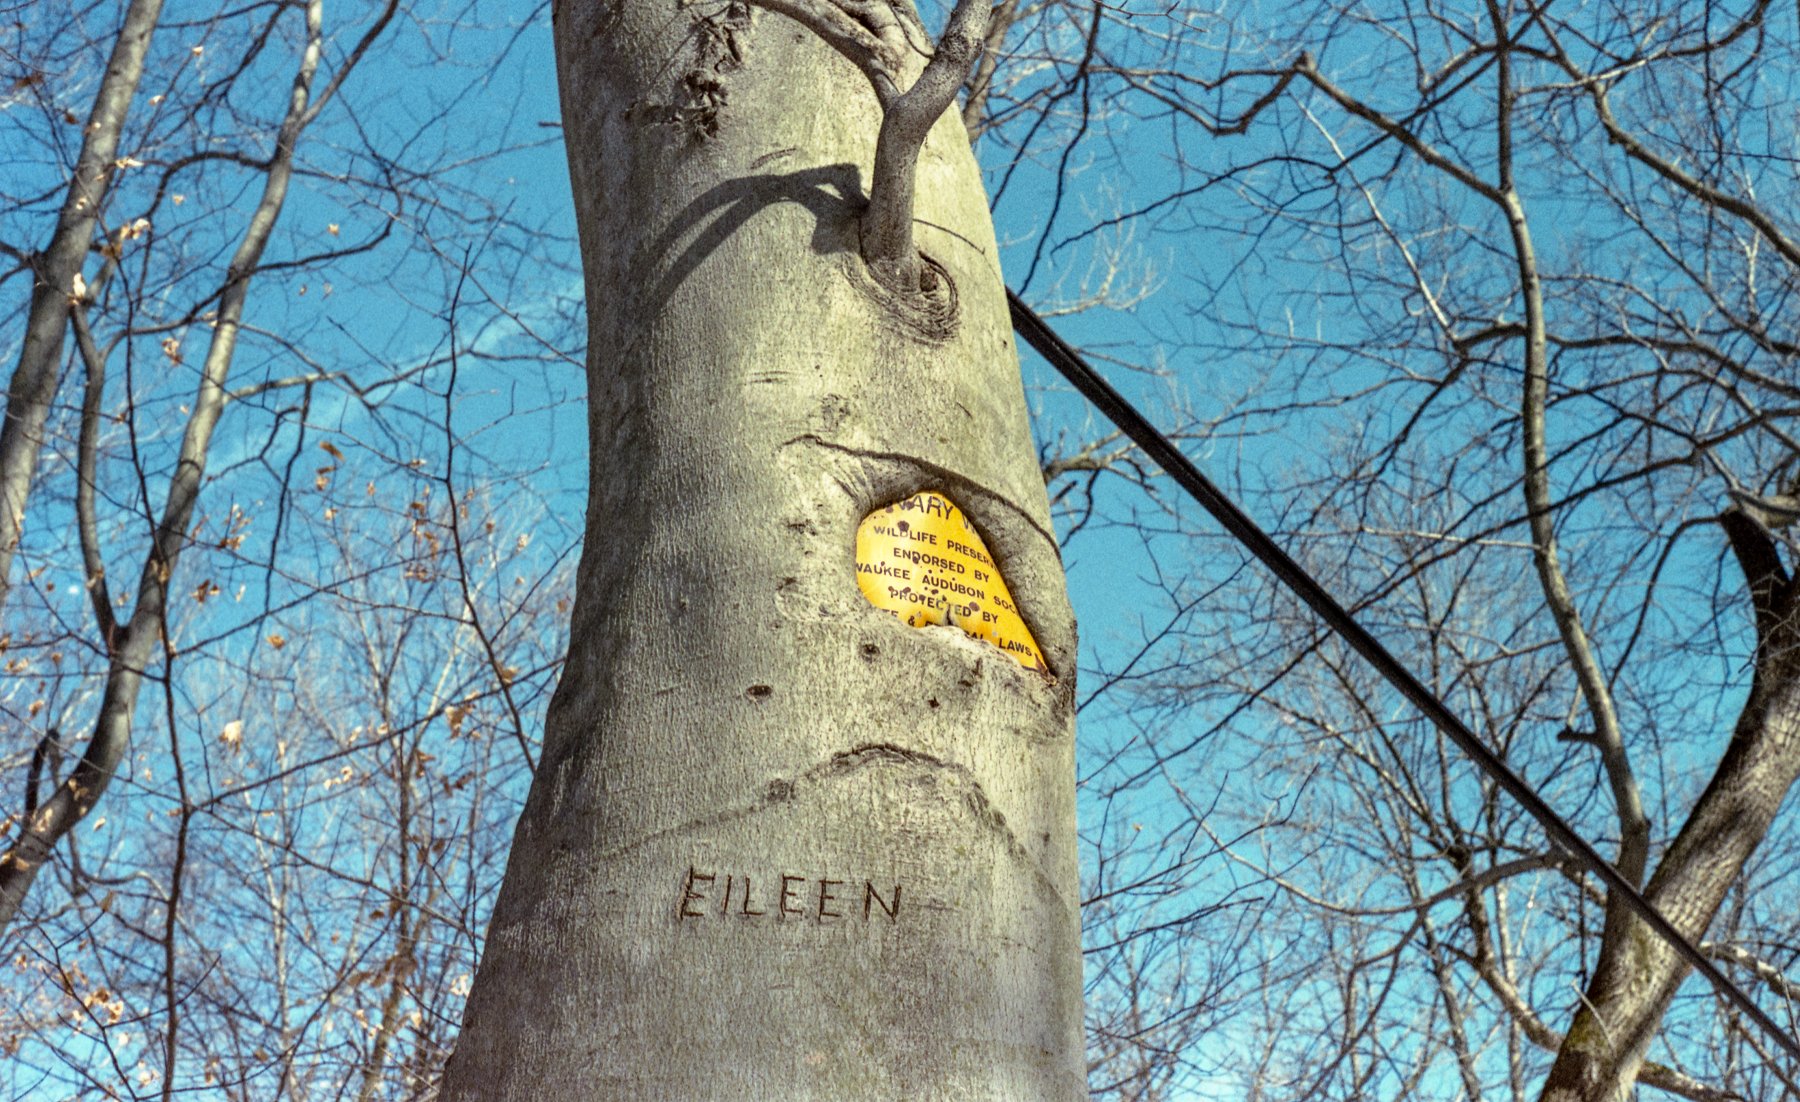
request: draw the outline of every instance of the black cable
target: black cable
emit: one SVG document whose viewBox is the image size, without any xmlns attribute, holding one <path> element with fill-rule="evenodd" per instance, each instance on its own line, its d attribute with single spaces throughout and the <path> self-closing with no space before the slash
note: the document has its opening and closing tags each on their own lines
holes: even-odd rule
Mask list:
<svg viewBox="0 0 1800 1102">
<path fill-rule="evenodd" d="M 1339 635 L 1545 828 L 1551 839 L 1591 871 L 1719 992 L 1792 1056 L 1800 1061 L 1800 1045 L 1676 929 L 1637 889 L 1400 662 L 1317 581 L 1220 490 L 1176 447 L 1009 288 L 1008 301 L 1014 329 L 1093 405 L 1129 437 L 1228 532 Z"/>
</svg>

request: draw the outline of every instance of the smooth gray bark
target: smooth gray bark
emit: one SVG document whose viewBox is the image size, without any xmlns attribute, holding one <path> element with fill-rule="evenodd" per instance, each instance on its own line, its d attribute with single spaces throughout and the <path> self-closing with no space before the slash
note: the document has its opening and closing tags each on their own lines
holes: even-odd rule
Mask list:
<svg viewBox="0 0 1800 1102">
<path fill-rule="evenodd" d="M 735 7 L 717 15 L 668 0 L 569 1 L 557 15 L 559 75 L 589 300 L 591 497 L 568 662 L 548 717 L 543 760 L 521 819 L 444 1099 L 970 1099 L 1044 1102 L 1085 1097 L 1073 784 L 1073 625 L 1028 426 L 989 218 L 976 167 L 953 109 L 937 122 L 918 162 L 916 235 L 956 300 L 895 297 L 866 272 L 857 226 L 881 115 L 865 77 L 815 36 L 782 16 Z M 979 529 L 1058 679 L 1049 680 L 951 627 L 910 628 L 861 597 L 853 568 L 854 529 L 866 513 L 927 488 L 951 497 Z"/>
</svg>

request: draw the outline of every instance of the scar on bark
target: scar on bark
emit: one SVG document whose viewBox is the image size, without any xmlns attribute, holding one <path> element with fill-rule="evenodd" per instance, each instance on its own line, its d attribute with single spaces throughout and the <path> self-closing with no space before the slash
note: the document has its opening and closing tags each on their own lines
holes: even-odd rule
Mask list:
<svg viewBox="0 0 1800 1102">
<path fill-rule="evenodd" d="M 913 242 L 913 213 L 917 160 L 928 132 L 950 106 L 983 48 L 990 16 L 989 0 L 959 0 L 935 46 L 908 0 L 751 0 L 756 5 L 796 20 L 857 66 L 870 82 L 882 110 L 869 201 L 860 229 L 860 252 L 874 279 L 889 291 L 904 295 L 938 295 L 948 275 L 921 256 Z M 904 75 L 916 67 L 918 58 L 928 58 L 916 80 L 902 92 Z"/>
<path fill-rule="evenodd" d="M 666 126 L 672 136 L 691 143 L 702 143 L 719 135 L 721 115 L 730 101 L 725 76 L 741 67 L 744 52 L 739 37 L 750 26 L 750 9 L 747 0 L 729 0 L 720 9 L 689 12 L 692 49 L 688 64 L 674 83 L 672 99 L 667 103 L 646 99 L 635 100 L 626 110 L 626 118 Z M 553 23 L 558 17 L 559 0 L 552 7 Z"/>
</svg>

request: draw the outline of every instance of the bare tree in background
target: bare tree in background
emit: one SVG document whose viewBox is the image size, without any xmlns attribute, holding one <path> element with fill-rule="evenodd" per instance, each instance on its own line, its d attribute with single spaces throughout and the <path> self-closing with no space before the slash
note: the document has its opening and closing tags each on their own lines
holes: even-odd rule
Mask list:
<svg viewBox="0 0 1800 1102">
<path fill-rule="evenodd" d="M 106 687 L 80 760 L 64 777 L 48 777 L 48 794 L 40 796 L 34 775 L 18 833 L 0 859 L 0 929 L 10 922 L 54 845 L 97 805 L 125 753 L 145 672 L 165 640 L 169 591 L 196 512 L 215 433 L 230 397 L 228 386 L 252 281 L 285 205 L 294 174 L 296 149 L 301 136 L 392 19 L 398 0 L 382 7 L 329 79 L 318 80 L 324 45 L 323 4 L 315 0 L 303 10 L 304 28 L 288 100 L 266 159 L 258 166 L 262 188 L 227 263 L 224 280 L 204 301 L 209 336 L 171 472 L 125 620 L 116 617 L 96 513 L 97 449 L 109 358 L 86 320 L 90 292 L 75 275 L 65 298 L 87 379 L 77 443 L 77 525 L 96 628 L 109 659 Z M 156 206 L 119 229 L 106 259 L 122 261 L 127 243 L 154 225 Z M 34 403 L 19 420 L 22 425 L 38 419 L 34 393 L 19 396 Z M 99 206 L 99 196 L 85 193 L 75 201 Z M 103 288 L 118 270 L 104 271 L 95 282 Z M 146 33 L 128 23 L 126 35 Z M 177 327 L 194 318 L 168 318 Z M 181 359 L 178 340 L 171 361 Z"/>
<path fill-rule="evenodd" d="M 66 827 L 93 793 L 52 787 L 122 744 L 93 738 L 109 681 L 141 679 L 131 741 L 83 827 L 25 844 L 47 862 L 8 932 L 10 1091 L 153 1095 L 206 1086 L 231 1097 L 420 1097 L 434 1091 L 491 901 L 499 846 L 535 760 L 568 525 L 520 443 L 578 307 L 535 272 L 569 247 L 558 223 L 524 224 L 466 125 L 437 140 L 456 97 L 364 63 L 292 146 L 287 204 L 249 267 L 232 263 L 283 156 L 279 138 L 309 37 L 299 5 L 221 13 L 170 4 L 150 37 L 145 4 L 29 13 L 6 55 L 8 147 L 30 150 L 0 212 L 18 356 L 0 448 L 0 554 L 7 556 L 5 812 L 40 811 Z M 1108 363 L 1190 385 L 1203 415 L 1167 415 L 1414 666 L 1777 1015 L 1793 1014 L 1797 902 L 1790 788 L 1796 432 L 1790 12 L 1771 5 L 1618 9 L 1168 10 L 1062 3 L 992 7 L 959 109 L 994 194 L 1010 278 Z M 1128 451 L 1076 418 L 1045 435 L 1039 459 L 1076 568 L 1141 540 L 1143 585 L 1167 592 L 1162 617 L 1086 653 L 1081 781 L 1090 1091 L 1107 1099 L 1250 1098 L 1782 1098 L 1789 1089 L 1765 1042 L 1717 1005 L 1485 783 L 1215 541 L 1196 564 L 1171 549 L 1197 526 Z M 819 174 L 767 209 L 731 195 L 688 229 L 727 237 L 791 214 L 835 255 L 899 257 L 874 283 L 926 292 L 937 273 L 840 220 L 867 181 Z M 732 122 L 737 84 L 696 62 L 674 94 L 638 103 L 679 149 Z M 476 12 L 397 8 L 378 47 L 453 68 Z M 697 7 L 681 41 L 729 68 L 740 16 L 764 32 L 785 17 L 719 5 Z M 322 26 L 313 105 L 384 9 L 376 3 Z M 203 479 L 178 509 L 183 439 L 216 415 Z M 235 353 L 214 356 L 223 310 L 241 292 Z M 720 317 L 755 311 L 767 265 Z M 469 97 L 507 68 L 485 49 Z M 435 320 L 428 340 L 389 319 L 407 311 Z M 754 172 L 792 182 L 780 156 Z"/>
<path fill-rule="evenodd" d="M 88 295 L 83 272 L 112 180 L 128 161 L 117 156 L 129 109 L 134 101 L 163 0 L 134 0 L 126 8 L 80 138 L 79 148 L 49 241 L 39 250 L 7 243 L 6 250 L 31 280 L 18 361 L 7 389 L 4 422 L 0 424 L 0 609 L 5 605 L 31 487 L 49 415 L 61 382 L 70 304 Z M 33 68 L 16 80 L 14 93 L 38 88 L 49 76 Z M 81 121 L 67 107 L 66 121 Z"/>
<path fill-rule="evenodd" d="M 497 845 L 521 800 L 566 612 L 568 530 L 549 509 L 562 478 L 545 460 L 569 387 L 569 240 L 523 214 L 504 166 L 546 139 L 543 132 L 440 133 L 463 95 L 508 83 L 493 75 L 517 29 L 472 7 L 431 14 L 384 2 L 331 10 L 306 4 L 232 10 L 168 3 L 153 37 L 154 5 L 32 13 L 13 28 L 6 139 L 30 170 L 8 175 L 0 237 L 19 264 L 0 287 L 54 305 L 46 325 L 24 310 L 6 333 L 42 386 L 10 390 L 7 430 L 42 450 L 5 482 L 23 494 L 2 652 L 7 977 L 1 1089 L 8 1096 L 164 1097 L 201 1088 L 231 1098 L 401 1098 L 429 1094 L 448 1049 L 502 858 Z M 478 66 L 442 49 L 448 30 L 488 37 Z M 74 242 L 51 281 L 52 253 L 20 242 Z M 369 113 L 377 93 L 401 111 Z"/>
<path fill-rule="evenodd" d="M 1265 511 L 1485 735 L 1598 839 L 1658 906 L 1785 1020 L 1794 1013 L 1791 843 L 1775 825 L 1800 767 L 1794 592 L 1796 339 L 1785 320 L 1800 273 L 1783 117 L 1791 110 L 1791 11 L 1756 3 L 1729 11 L 1650 6 L 1604 13 L 1490 5 L 1383 16 L 1327 5 L 1284 28 L 1258 26 L 1250 14 L 1215 23 L 1233 47 L 1210 72 L 1121 48 L 1089 69 L 1116 97 L 1156 103 L 1191 132 L 1191 199 L 1170 192 L 1126 213 L 1127 220 L 1168 222 L 1186 209 L 1245 245 L 1188 273 L 1214 329 L 1189 340 L 1198 356 L 1249 362 L 1259 392 L 1233 423 L 1244 432 L 1310 415 L 1321 431 Z M 1295 666 L 1317 631 L 1304 618 L 1271 617 L 1263 597 L 1225 638 L 1182 632 L 1194 672 L 1166 671 L 1138 706 L 1210 698 L 1234 731 L 1267 731 L 1224 752 L 1234 776 L 1286 777 L 1280 796 L 1241 794 L 1202 819 L 1247 875 L 1277 893 L 1262 932 L 1264 990 L 1309 992 L 1304 1002 L 1272 1005 L 1256 1053 L 1233 1062 L 1260 1097 L 1510 1097 L 1613 1102 L 1646 1087 L 1685 1098 L 1774 1098 L 1793 1090 L 1768 1042 L 1683 982 L 1687 969 L 1615 901 L 1606 899 L 1427 730 L 1394 714 L 1383 690 L 1331 647 Z M 1223 743 L 1163 733 L 1139 747 L 1160 771 Z"/>
</svg>

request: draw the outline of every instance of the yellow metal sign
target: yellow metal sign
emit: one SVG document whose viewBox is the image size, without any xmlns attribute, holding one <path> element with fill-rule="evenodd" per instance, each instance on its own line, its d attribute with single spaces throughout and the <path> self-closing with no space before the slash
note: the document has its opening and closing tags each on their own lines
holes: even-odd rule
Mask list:
<svg viewBox="0 0 1800 1102">
<path fill-rule="evenodd" d="M 857 529 L 855 550 L 858 585 L 871 604 L 896 614 L 913 627 L 947 623 L 1003 649 L 1024 666 L 1048 675 L 1047 665 L 984 544 L 956 505 L 940 493 L 923 492 L 867 515 Z"/>
</svg>

